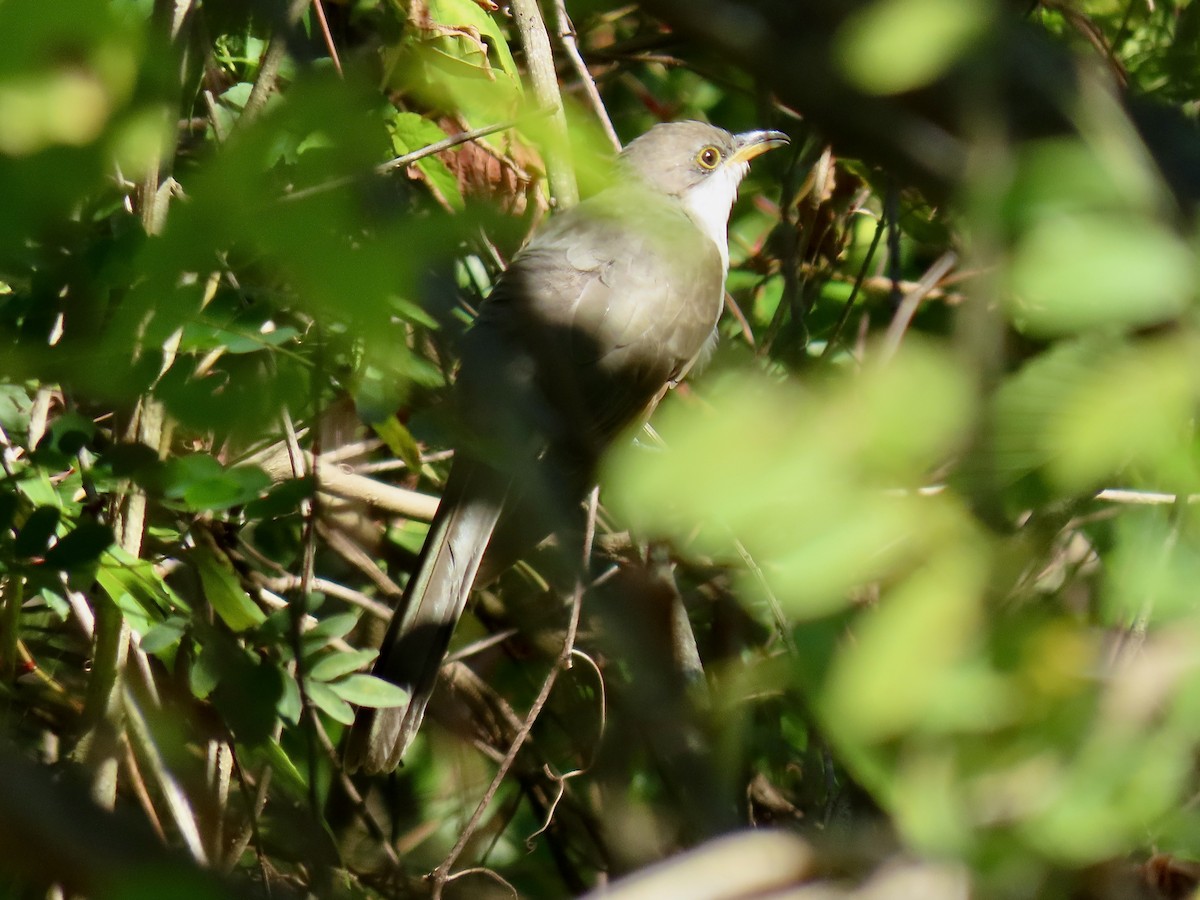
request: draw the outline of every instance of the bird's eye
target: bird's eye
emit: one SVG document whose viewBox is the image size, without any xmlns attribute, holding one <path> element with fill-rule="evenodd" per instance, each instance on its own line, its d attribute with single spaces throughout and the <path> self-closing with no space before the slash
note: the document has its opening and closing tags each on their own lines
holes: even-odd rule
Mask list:
<svg viewBox="0 0 1200 900">
<path fill-rule="evenodd" d="M 697 156 L 697 163 L 703 168 L 707 170 L 715 169 L 721 160 L 721 153 L 715 146 L 707 146 L 701 150 Z"/>
</svg>

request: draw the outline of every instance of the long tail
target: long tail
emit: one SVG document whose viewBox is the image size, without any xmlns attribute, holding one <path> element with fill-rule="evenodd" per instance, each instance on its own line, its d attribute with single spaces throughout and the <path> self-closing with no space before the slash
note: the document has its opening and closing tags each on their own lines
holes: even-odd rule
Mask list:
<svg viewBox="0 0 1200 900">
<path fill-rule="evenodd" d="M 456 623 L 461 616 L 508 490 L 508 479 L 482 464 L 461 458 L 452 469 L 443 497 L 413 574 L 389 626 L 372 674 L 404 688 L 411 696 L 406 706 L 384 709 L 359 708 L 345 751 L 345 769 L 376 774 L 394 771 L 419 728 Z"/>
</svg>

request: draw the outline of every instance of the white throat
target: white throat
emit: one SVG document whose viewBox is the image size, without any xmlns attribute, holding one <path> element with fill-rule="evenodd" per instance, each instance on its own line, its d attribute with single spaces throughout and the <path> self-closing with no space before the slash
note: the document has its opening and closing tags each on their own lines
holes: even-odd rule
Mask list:
<svg viewBox="0 0 1200 900">
<path fill-rule="evenodd" d="M 736 198 L 740 183 L 749 169 L 748 162 L 733 162 L 726 164 L 703 181 L 684 192 L 680 199 L 691 218 L 702 231 L 711 238 L 716 245 L 722 261 L 723 268 L 727 273 L 729 264 L 728 243 L 728 224 L 733 202 Z"/>
</svg>

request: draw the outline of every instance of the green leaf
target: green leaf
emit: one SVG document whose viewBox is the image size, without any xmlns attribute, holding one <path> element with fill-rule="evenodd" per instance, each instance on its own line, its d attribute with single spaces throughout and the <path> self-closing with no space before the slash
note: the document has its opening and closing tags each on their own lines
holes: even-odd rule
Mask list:
<svg viewBox="0 0 1200 900">
<path fill-rule="evenodd" d="M 1097 364 L 1067 397 L 1058 414 L 1047 423 L 1046 445 L 1051 449 L 1049 472 L 1066 490 L 1083 490 L 1094 487 L 1129 466 L 1145 466 L 1147 471 L 1173 472 L 1176 481 L 1193 474 L 1191 445 L 1197 390 L 1194 368 L 1195 344 L 1167 339 L 1140 342 L 1137 346 L 1115 350 Z"/>
<path fill-rule="evenodd" d="M 10 435 L 27 434 L 30 418 L 30 410 L 32 402 L 29 392 L 24 386 L 11 384 L 0 383 L 0 426 Z"/>
<path fill-rule="evenodd" d="M 359 650 L 352 652 L 335 652 L 324 655 L 313 664 L 308 673 L 309 678 L 320 681 L 330 681 L 352 672 L 356 672 L 374 660 L 378 655 L 378 650 Z"/>
<path fill-rule="evenodd" d="M 155 654 L 172 647 L 179 643 L 187 629 L 187 621 L 181 617 L 173 616 L 161 622 L 156 624 L 143 634 L 139 643 L 140 648 L 146 653 Z"/>
<path fill-rule="evenodd" d="M 216 460 L 207 454 L 192 454 L 169 461 L 165 467 L 163 493 L 169 498 L 181 499 L 193 510 L 218 510 L 247 503 L 259 497 L 271 484 L 271 478 L 257 466 L 238 466 L 226 469 Z"/>
<path fill-rule="evenodd" d="M 307 801 L 308 797 L 307 780 L 276 740 L 271 740 L 250 748 L 250 756 L 269 765 L 295 799 Z"/>
<path fill-rule="evenodd" d="M 691 550 L 729 561 L 748 555 L 785 608 L 797 617 L 825 615 L 848 604 L 850 587 L 883 576 L 966 525 L 954 499 L 897 494 L 895 488 L 916 484 L 955 447 L 969 416 L 970 399 L 950 358 L 911 340 L 888 365 L 868 368 L 854 377 L 832 380 L 821 389 L 806 390 L 742 376 L 718 380 L 705 397 L 717 414 L 697 417 L 678 405 L 660 414 L 655 424 L 670 450 L 651 454 L 630 446 L 618 447 L 608 460 L 616 469 L 606 481 L 609 503 L 649 529 L 686 538 Z M 728 459 L 739 460 L 735 469 L 722 464 Z"/>
<path fill-rule="evenodd" d="M 355 715 L 351 706 L 334 692 L 331 687 L 322 682 L 310 681 L 305 685 L 308 696 L 312 704 L 335 721 L 348 726 L 353 723 Z"/>
<path fill-rule="evenodd" d="M 299 510 L 301 502 L 312 497 L 315 489 L 315 480 L 311 475 L 300 478 L 288 479 L 277 484 L 260 497 L 246 504 L 244 512 L 247 519 L 252 521 L 273 518 L 293 514 Z"/>
<path fill-rule="evenodd" d="M 63 499 L 60 495 L 58 486 L 51 480 L 50 475 L 45 469 L 39 466 L 33 469 L 18 481 L 19 489 L 31 503 L 37 506 L 53 506 L 59 508 L 63 507 Z"/>
<path fill-rule="evenodd" d="M 1052 462 L 1054 450 L 1046 438 L 1055 418 L 1064 410 L 1069 399 L 1088 382 L 1091 372 L 1119 347 L 1114 341 L 1090 337 L 1056 344 L 1046 352 L 1030 360 L 1002 383 L 993 398 L 990 427 L 993 435 L 990 474 L 1000 487 L 1006 487 Z"/>
<path fill-rule="evenodd" d="M 372 675 L 362 674 L 354 674 L 341 681 L 331 683 L 328 687 L 344 700 L 361 706 L 375 708 L 388 708 L 404 706 L 409 700 L 408 692 L 397 686 Z"/>
<path fill-rule="evenodd" d="M 302 700 L 298 684 L 292 675 L 285 673 L 283 681 L 283 689 L 276 707 L 277 714 L 286 721 L 295 724 L 299 722 L 302 711 Z"/>
<path fill-rule="evenodd" d="M 981 0 L 875 0 L 848 18 L 834 39 L 834 50 L 841 68 L 848 78 L 870 93 L 894 94 L 922 87 L 945 73 L 987 30 L 990 18 L 989 5 Z"/>
<path fill-rule="evenodd" d="M 218 461 L 208 454 L 196 453 L 173 458 L 165 465 L 163 492 L 167 498 L 182 498 L 192 486 L 213 480 L 218 480 L 224 475 L 224 469 Z"/>
<path fill-rule="evenodd" d="M 979 600 L 985 581 L 985 559 L 969 545 L 945 546 L 940 555 L 894 588 L 855 628 L 855 641 L 840 654 L 823 697 L 828 720 L 845 740 L 874 743 L 911 730 L 932 728 L 944 724 L 936 718 L 942 707 L 939 696 L 953 689 L 981 621 Z M 963 708 L 959 711 L 965 718 L 980 711 Z"/>
<path fill-rule="evenodd" d="M 427 0 L 427 7 L 431 20 L 445 27 L 441 32 L 446 35 L 447 45 L 456 47 L 455 54 L 485 68 L 490 68 L 491 54 L 495 54 L 495 61 L 505 73 L 516 78 L 519 74 L 505 37 L 491 16 L 472 0 Z"/>
<path fill-rule="evenodd" d="M 199 574 L 205 595 L 212 607 L 229 628 L 235 632 L 245 631 L 264 622 L 267 616 L 251 599 L 242 586 L 229 560 L 201 544 L 192 552 L 191 557 Z"/>
<path fill-rule="evenodd" d="M 225 663 L 225 669 L 219 683 L 210 694 L 212 701 L 239 742 L 252 746 L 269 741 L 276 723 L 276 711 L 286 691 L 285 678 L 273 662 L 266 659 L 255 659 L 246 652 L 229 655 Z"/>
<path fill-rule="evenodd" d="M 94 437 L 96 429 L 92 420 L 74 411 L 67 411 L 54 420 L 39 444 L 39 448 L 50 447 L 67 456 L 73 456 Z"/>
<path fill-rule="evenodd" d="M 1194 295 L 1195 256 L 1187 245 L 1165 227 L 1153 221 L 1126 213 L 1066 215 L 1048 219 L 1031 229 L 1022 239 L 1013 258 L 1011 315 L 1017 327 L 1033 335 L 1057 336 L 1094 328 L 1145 326 L 1181 315 Z"/>
<path fill-rule="evenodd" d="M 193 510 L 221 510 L 247 503 L 257 498 L 272 485 L 271 479 L 263 470 L 255 466 L 237 466 L 224 471 L 219 477 L 196 482 L 188 486 L 183 495 L 184 500 Z"/>
<path fill-rule="evenodd" d="M 107 525 L 96 522 L 82 522 L 58 542 L 45 555 L 43 563 L 46 567 L 56 569 L 68 569 L 92 563 L 109 547 L 114 543 L 115 537 L 111 528 Z"/>
<path fill-rule="evenodd" d="M 359 614 L 347 612 L 333 615 L 319 621 L 317 625 L 304 633 L 303 638 L 306 649 L 306 653 L 310 653 L 349 633 L 358 624 Z"/>
<path fill-rule="evenodd" d="M 392 136 L 394 150 L 397 156 L 402 156 L 416 151 L 442 140 L 448 135 L 434 123 L 415 113 L 402 111 L 395 114 L 389 126 Z M 465 204 L 456 178 L 443 161 L 435 156 L 428 156 L 416 162 L 415 166 L 425 181 L 452 209 L 461 211 Z"/>
<path fill-rule="evenodd" d="M 403 425 L 395 415 L 391 415 L 382 421 L 370 423 L 372 428 L 385 443 L 392 452 L 406 464 L 411 472 L 419 474 L 422 466 L 419 447 L 408 428 Z"/>
<path fill-rule="evenodd" d="M 14 550 L 18 556 L 28 557 L 39 556 L 45 552 L 50 540 L 55 534 L 61 514 L 58 508 L 51 506 L 40 506 L 29 515 L 18 532 L 14 545 Z"/>
<path fill-rule="evenodd" d="M 96 572 L 96 581 L 122 613 L 132 629 L 140 635 L 144 634 L 164 618 L 168 612 L 176 611 L 189 612 L 189 607 L 164 581 L 152 563 L 134 558 L 116 544 L 101 557 L 102 563 Z"/>
<path fill-rule="evenodd" d="M 219 655 L 216 651 L 200 645 L 188 671 L 188 680 L 193 696 L 202 700 L 208 698 L 220 681 L 222 672 L 219 662 Z"/>
<path fill-rule="evenodd" d="M 299 335 L 298 330 L 290 326 L 273 329 L 265 332 L 253 330 L 248 326 L 240 330 L 235 323 L 230 323 L 225 327 L 204 323 L 192 323 L 186 327 L 180 349 L 208 351 L 220 347 L 225 353 L 242 354 L 258 352 L 270 347 L 277 347 L 295 340 Z"/>
</svg>

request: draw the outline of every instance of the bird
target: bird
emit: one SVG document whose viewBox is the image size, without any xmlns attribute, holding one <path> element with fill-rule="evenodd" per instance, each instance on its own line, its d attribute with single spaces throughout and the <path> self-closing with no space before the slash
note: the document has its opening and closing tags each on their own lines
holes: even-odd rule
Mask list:
<svg viewBox="0 0 1200 900">
<path fill-rule="evenodd" d="M 454 391 L 460 418 L 473 437 L 458 447 L 442 497 L 416 565 L 390 623 L 371 673 L 406 690 L 409 698 L 403 707 L 358 709 L 343 755 L 345 770 L 377 774 L 395 771 L 419 729 L 454 629 L 474 584 L 492 578 L 540 539 L 571 522 L 593 484 L 601 455 L 622 433 L 643 422 L 664 394 L 704 361 L 714 347 L 729 265 L 727 229 L 733 202 L 753 157 L 789 142 L 782 132 L 764 129 L 735 134 L 702 121 L 659 123 L 629 143 L 617 158 L 608 187 L 549 219 L 504 270 L 463 339 Z"/>
</svg>

